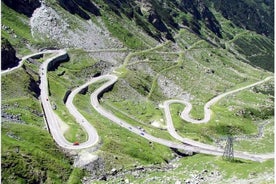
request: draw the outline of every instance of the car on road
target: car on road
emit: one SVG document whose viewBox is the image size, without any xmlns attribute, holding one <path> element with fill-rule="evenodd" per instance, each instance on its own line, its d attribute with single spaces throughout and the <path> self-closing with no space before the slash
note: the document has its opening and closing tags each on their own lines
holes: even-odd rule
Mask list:
<svg viewBox="0 0 276 184">
<path fill-rule="evenodd" d="M 144 133 L 142 132 L 143 133 L 139 133 L 144 136 Z"/>
<path fill-rule="evenodd" d="M 48 101 L 48 98 L 46 98 L 46 101 Z"/>
<path fill-rule="evenodd" d="M 80 142 L 76 141 L 72 144 L 75 146 L 79 145 L 79 143 Z"/>
</svg>

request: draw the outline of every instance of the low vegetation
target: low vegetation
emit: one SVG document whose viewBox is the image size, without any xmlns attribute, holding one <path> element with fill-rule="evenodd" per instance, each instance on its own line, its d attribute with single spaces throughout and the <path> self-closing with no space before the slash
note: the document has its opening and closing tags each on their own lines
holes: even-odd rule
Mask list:
<svg viewBox="0 0 276 184">
<path fill-rule="evenodd" d="M 94 0 L 100 9 L 101 17 L 91 15 L 90 25 L 102 27 L 109 32 L 107 40 L 118 42 L 118 55 L 112 55 L 113 51 L 100 48 L 101 52 L 72 48 L 68 50 L 70 60 L 61 64 L 55 69 L 48 72 L 50 100 L 56 113 L 70 128 L 64 135 L 70 142 L 87 140 L 87 134 L 69 113 L 64 103 L 64 97 L 67 92 L 84 83 L 92 77 L 108 73 L 116 74 L 119 78 L 111 90 L 103 95 L 100 102 L 103 107 L 132 125 L 138 127 L 155 136 L 178 142 L 167 133 L 164 113 L 160 104 L 167 99 L 177 98 L 189 100 L 194 105 L 190 115 L 196 119 L 202 119 L 204 115 L 203 107 L 207 101 L 220 94 L 261 80 L 274 74 L 273 39 L 239 27 L 222 15 L 215 4 L 206 10 L 207 18 L 194 2 L 177 7 L 170 1 L 161 1 L 166 3 L 157 3 L 155 8 L 142 3 L 138 4 L 128 1 L 120 1 L 121 9 L 117 10 L 115 1 L 106 1 Z M 176 183 L 180 181 L 192 182 L 195 177 L 203 177 L 206 183 L 237 183 L 246 180 L 260 183 L 267 179 L 268 183 L 273 181 L 273 159 L 260 163 L 237 159 L 233 162 L 228 162 L 219 157 L 200 154 L 185 157 L 169 148 L 149 141 L 113 123 L 96 112 L 90 104 L 90 94 L 106 81 L 88 86 L 88 91 L 76 96 L 74 100 L 75 106 L 96 129 L 100 137 L 101 145 L 95 153 L 103 160 L 101 176 L 115 169 L 124 174 L 116 179 L 116 173 L 105 181 L 93 181 L 93 183 L 118 183 L 122 182 L 141 183 Z M 39 99 L 39 82 L 38 66 L 50 55 L 24 64 L 22 68 L 2 76 L 2 118 L 1 131 L 2 147 L 1 151 L 2 183 L 81 183 L 84 176 L 91 174 L 79 168 L 73 168 L 73 160 L 60 150 L 51 137 L 44 122 L 43 115 Z M 192 124 L 183 120 L 178 116 L 185 106 L 173 103 L 170 108 L 175 128 L 181 136 L 223 148 L 225 144 L 225 137 L 230 134 L 235 137 L 234 150 L 245 151 L 252 153 L 269 153 L 274 151 L 274 81 L 272 80 L 264 84 L 227 96 L 211 107 L 213 114 L 210 122 L 206 124 Z M 35 49 L 52 46 L 57 47 L 62 46 L 47 38 L 42 42 L 34 39 L 30 33 L 29 18 L 9 8 L 1 1 L 2 12 L 2 34 L 15 48 L 19 57 L 32 53 L 31 49 Z M 63 9 L 54 0 L 47 0 L 46 3 L 65 16 L 71 30 L 76 31 L 81 30 L 76 20 L 86 22 Z M 160 168 L 134 174 L 127 171 L 141 167 Z M 213 31 L 210 23 L 215 23 Z M 194 16 L 193 11 L 199 14 Z"/>
<path fill-rule="evenodd" d="M 133 172 L 128 173 L 119 178 L 114 177 L 107 181 L 97 181 L 94 183 L 115 183 L 123 181 L 128 181 L 135 184 L 152 182 L 160 184 L 163 183 L 190 182 L 223 183 L 243 182 L 248 181 L 257 182 L 261 183 L 265 180 L 265 183 L 273 183 L 273 176 L 274 160 L 269 160 L 263 163 L 259 163 L 248 161 L 242 160 L 238 160 L 231 162 L 224 161 L 221 157 L 217 157 L 205 155 L 198 154 L 190 157 L 178 158 L 171 162 L 169 169 L 162 171 L 156 172 L 158 171 L 153 170 L 145 172 L 141 172 L 138 174 L 133 174 Z M 262 173 L 264 174 L 257 174 Z"/>
<path fill-rule="evenodd" d="M 49 183 L 56 182 L 61 183 L 66 182 L 70 175 L 72 169 L 71 166 L 70 159 L 63 154 L 57 147 L 53 140 L 49 134 L 44 128 L 44 130 L 39 127 L 31 125 L 17 124 L 11 122 L 2 124 L 2 128 L 1 141 L 2 139 L 1 159 L 2 177 L 1 182 L 4 183 L 40 183 L 38 182 Z"/>
<path fill-rule="evenodd" d="M 161 145 L 149 142 L 149 141 L 141 137 L 136 135 L 106 119 L 97 113 L 93 108 L 90 103 L 90 94 L 84 95 L 79 95 L 74 99 L 74 103 L 80 111 L 92 125 L 96 128 L 103 144 L 98 152 L 105 158 L 105 168 L 107 172 L 113 168 L 121 169 L 119 168 L 127 168 L 132 167 L 136 164 L 157 164 L 162 163 L 171 159 L 171 151 L 167 148 Z"/>
</svg>

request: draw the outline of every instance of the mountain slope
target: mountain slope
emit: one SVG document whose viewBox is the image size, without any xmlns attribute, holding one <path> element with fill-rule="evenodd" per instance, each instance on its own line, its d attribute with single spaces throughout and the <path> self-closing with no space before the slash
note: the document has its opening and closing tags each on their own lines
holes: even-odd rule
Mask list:
<svg viewBox="0 0 276 184">
<path fill-rule="evenodd" d="M 194 105 L 190 116 L 197 119 L 203 118 L 203 105 L 217 95 L 261 80 L 273 74 L 274 70 L 273 10 L 274 2 L 269 0 L 261 1 L 254 0 L 228 1 L 210 0 L 206 1 L 198 0 L 193 1 L 185 0 L 78 0 L 45 0 L 41 4 L 37 1 L 12 1 L 6 0 L 1 2 L 2 8 L 2 30 L 3 46 L 9 47 L 14 58 L 14 49 L 18 58 L 42 49 L 68 48 L 69 61 L 62 63 L 53 70 L 48 72 L 48 80 L 51 92 L 50 100 L 56 112 L 70 127 L 64 136 L 71 141 L 85 141 L 85 133 L 69 114 L 64 103 L 65 96 L 74 88 L 81 85 L 92 77 L 112 73 L 118 75 L 118 81 L 110 90 L 103 94 L 100 104 L 117 116 L 137 127 L 157 137 L 174 141 L 167 131 L 161 104 L 168 99 L 185 99 Z M 191 157 L 183 157 L 184 153 L 153 143 L 118 126 L 98 114 L 89 104 L 90 94 L 102 84 L 91 85 L 83 93 L 76 96 L 74 103 L 78 109 L 96 128 L 101 138 L 101 145 L 95 153 L 100 157 L 96 162 L 85 166 L 87 172 L 73 168 L 72 157 L 67 157 L 63 150 L 58 149 L 45 127 L 39 100 L 39 80 L 38 67 L 50 55 L 26 61 L 22 68 L 2 76 L 2 183 L 16 182 L 29 183 L 69 183 L 94 182 L 105 183 L 105 180 L 115 183 L 128 180 L 139 183 L 166 181 L 175 182 L 188 180 L 194 174 L 207 170 L 214 173 L 220 173 L 215 182 L 231 183 L 235 177 L 249 179 L 255 173 L 260 180 L 264 176 L 270 177 L 273 173 L 273 159 L 261 164 L 242 160 L 232 163 L 225 162 L 219 157 L 207 156 L 199 154 Z M 201 142 L 223 147 L 225 143 L 224 137 L 231 133 L 239 140 L 234 143 L 235 150 L 263 153 L 273 152 L 274 121 L 274 81 L 272 80 L 261 85 L 227 97 L 211 107 L 213 112 L 211 121 L 203 125 L 193 125 L 182 120 L 177 116 L 184 108 L 179 104 L 172 104 L 171 109 L 175 128 L 180 135 Z M 243 137 L 254 137 L 261 128 L 264 132 L 263 138 L 249 141 Z M 16 58 L 12 59 L 2 51 L 2 66 L 6 66 L 5 62 L 15 62 Z M 230 169 L 236 166 L 242 171 L 239 176 Z M 173 174 L 161 176 L 167 168 Z M 206 182 L 212 183 L 211 177 L 207 177 Z M 195 159 L 200 165 L 195 166 Z M 46 155 L 50 160 L 45 160 Z M 85 173 L 86 177 L 81 181 Z"/>
</svg>

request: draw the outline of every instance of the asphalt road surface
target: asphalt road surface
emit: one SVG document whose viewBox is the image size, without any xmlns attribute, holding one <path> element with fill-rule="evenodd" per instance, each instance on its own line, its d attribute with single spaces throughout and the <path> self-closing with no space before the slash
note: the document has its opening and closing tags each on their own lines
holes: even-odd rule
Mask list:
<svg viewBox="0 0 276 184">
<path fill-rule="evenodd" d="M 10 72 L 22 66 L 24 60 L 37 55 L 48 53 L 56 53 L 56 55 L 43 62 L 40 67 L 39 73 L 41 80 L 40 88 L 41 90 L 41 96 L 40 98 L 49 130 L 57 144 L 63 148 L 72 150 L 88 148 L 93 146 L 98 143 L 99 137 L 95 129 L 78 111 L 73 104 L 73 99 L 79 91 L 89 85 L 103 80 L 106 81 L 103 85 L 94 91 L 91 95 L 91 104 L 98 113 L 122 127 L 150 141 L 154 142 L 173 148 L 184 150 L 188 152 L 192 152 L 216 155 L 223 155 L 223 150 L 220 149 L 213 146 L 194 141 L 186 138 L 183 138 L 177 134 L 174 128 L 169 108 L 170 103 L 184 103 L 186 107 L 180 116 L 185 120 L 194 123 L 205 123 L 210 120 L 211 114 L 210 106 L 215 103 L 224 96 L 243 90 L 262 83 L 272 78 L 272 76 L 261 81 L 242 88 L 219 95 L 208 102 L 204 107 L 204 111 L 205 115 L 203 120 L 195 120 L 189 117 L 189 113 L 192 107 L 190 103 L 178 100 L 171 100 L 164 102 L 165 114 L 168 126 L 168 130 L 171 135 L 182 143 L 175 142 L 155 137 L 129 124 L 123 120 L 117 117 L 111 112 L 103 108 L 99 103 L 99 96 L 106 91 L 106 89 L 113 85 L 118 79 L 116 75 L 104 75 L 99 77 L 93 78 L 81 86 L 73 90 L 69 96 L 66 105 L 70 113 L 75 117 L 77 122 L 81 125 L 88 135 L 88 139 L 87 141 L 76 146 L 72 143 L 66 140 L 61 129 L 61 120 L 55 113 L 49 100 L 47 72 L 48 64 L 57 58 L 61 58 L 67 55 L 66 50 L 49 50 L 27 56 L 22 59 L 19 66 L 6 71 L 2 71 L 1 74 Z M 244 152 L 235 152 L 235 157 L 256 161 L 262 161 L 273 158 L 275 153 L 258 155 L 256 154 L 251 154 Z"/>
<path fill-rule="evenodd" d="M 45 51 L 44 51 L 28 55 L 23 57 L 19 62 L 18 66 L 16 66 L 12 68 L 10 68 L 6 70 L 1 71 L 1 75 L 4 74 L 9 73 L 15 70 L 16 70 L 21 67 L 24 63 L 24 61 L 28 59 L 29 58 L 30 58 L 44 54 L 53 53 L 59 52 L 56 50 L 47 50 Z"/>
<path fill-rule="evenodd" d="M 99 103 L 99 95 L 107 88 L 114 84 L 117 80 L 117 77 L 113 75 L 104 75 L 96 78 L 99 80 L 107 80 L 107 82 L 93 92 L 90 97 L 92 105 L 98 113 L 124 128 L 132 132 L 149 140 L 169 147 L 174 148 L 180 149 L 192 152 L 202 153 L 214 155 L 223 155 L 224 150 L 218 148 L 213 146 L 197 142 L 189 139 L 183 138 L 177 134 L 174 129 L 170 113 L 165 116 L 168 117 L 167 122 L 169 119 L 169 124 L 168 129 L 170 133 L 175 132 L 173 136 L 185 144 L 181 144 L 155 137 L 129 124 L 123 120 L 117 117 L 111 112 L 104 109 Z M 274 158 L 274 154 L 265 154 L 259 155 L 251 154 L 244 152 L 235 152 L 235 157 L 240 158 L 257 161 L 263 161 L 267 159 Z M 167 102 L 166 109 L 168 109 L 170 102 Z M 254 84 L 256 85 L 262 82 L 259 82 Z M 243 89 L 248 88 L 247 86 Z"/>
<path fill-rule="evenodd" d="M 181 114 L 181 118 L 186 121 L 190 123 L 194 123 L 196 124 L 209 122 L 211 118 L 211 111 L 210 107 L 222 98 L 226 96 L 231 94 L 236 93 L 242 90 L 247 89 L 265 82 L 273 78 L 271 77 L 267 77 L 267 78 L 263 80 L 246 86 L 235 90 L 224 93 L 215 97 L 206 103 L 204 107 L 204 119 L 200 120 L 197 120 L 190 117 L 189 114 L 192 109 L 192 104 L 184 100 L 168 100 L 163 103 L 163 107 L 164 109 L 168 132 L 176 139 L 184 143 L 196 146 L 205 149 L 210 149 L 219 151 L 223 151 L 222 150 L 213 146 L 194 141 L 186 138 L 181 137 L 176 131 L 173 124 L 172 116 L 171 115 L 169 106 L 174 103 L 180 104 L 184 104 L 186 106 Z"/>
</svg>

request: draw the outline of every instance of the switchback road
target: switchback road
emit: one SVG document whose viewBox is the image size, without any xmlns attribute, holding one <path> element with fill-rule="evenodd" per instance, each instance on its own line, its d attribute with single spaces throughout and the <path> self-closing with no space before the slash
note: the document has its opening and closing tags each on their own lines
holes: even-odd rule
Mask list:
<svg viewBox="0 0 276 184">
<path fill-rule="evenodd" d="M 230 94 L 262 83 L 273 77 L 271 77 L 264 80 L 236 90 L 222 94 L 214 98 L 205 105 L 205 115 L 203 120 L 194 120 L 188 115 L 192 107 L 189 103 L 177 100 L 172 100 L 164 102 L 165 114 L 168 125 L 168 130 L 173 137 L 181 141 L 183 143 L 178 143 L 155 137 L 129 124 L 123 120 L 115 116 L 113 113 L 106 110 L 99 104 L 100 95 L 102 94 L 117 81 L 117 76 L 113 75 L 104 75 L 99 77 L 93 78 L 81 86 L 77 88 L 69 95 L 66 106 L 71 114 L 75 117 L 77 122 L 87 131 L 88 137 L 87 141 L 76 146 L 66 140 L 63 135 L 63 131 L 61 129 L 61 119 L 57 116 L 52 108 L 50 101 L 49 101 L 47 73 L 49 63 L 67 58 L 67 52 L 64 50 L 56 50 L 52 51 L 45 51 L 24 57 L 20 65 L 15 68 L 9 70 L 5 73 L 12 71 L 21 66 L 24 60 L 32 56 L 48 53 L 56 53 L 56 55 L 48 59 L 41 64 L 39 73 L 41 80 L 40 88 L 41 90 L 41 101 L 44 112 L 49 129 L 50 132 L 58 145 L 66 149 L 72 150 L 88 148 L 94 146 L 99 140 L 98 134 L 91 124 L 80 114 L 73 104 L 73 99 L 80 90 L 92 84 L 103 80 L 107 82 L 93 92 L 90 97 L 92 105 L 98 113 L 122 127 L 150 141 L 154 142 L 173 148 L 184 150 L 188 152 L 192 152 L 216 155 L 222 155 L 224 151 L 215 147 L 184 138 L 180 136 L 175 132 L 169 109 L 169 105 L 172 103 L 184 103 L 186 106 L 181 116 L 183 116 L 185 120 L 194 123 L 205 123 L 209 121 L 211 116 L 210 106 L 223 97 Z M 268 154 L 258 155 L 241 152 L 235 152 L 235 157 L 256 161 L 263 161 L 269 159 L 274 158 L 274 154 Z"/>
<path fill-rule="evenodd" d="M 168 129 L 170 133 L 174 131 L 176 134 L 171 135 L 185 144 L 181 144 L 170 141 L 155 137 L 129 124 L 123 120 L 115 116 L 113 113 L 106 110 L 99 104 L 99 97 L 103 92 L 117 81 L 117 77 L 113 75 L 104 75 L 96 78 L 99 80 L 107 80 L 107 82 L 93 92 L 90 97 L 92 105 L 98 113 L 122 127 L 130 131 L 151 141 L 173 148 L 185 150 L 187 151 L 201 153 L 215 155 L 223 155 L 224 150 L 222 150 L 213 146 L 197 142 L 189 139 L 183 138 L 175 132 L 171 118 L 170 113 L 165 116 L 170 119 L 170 124 Z M 267 154 L 259 155 L 251 154 L 244 152 L 235 152 L 235 158 L 241 158 L 256 161 L 263 161 L 267 159 L 274 158 L 274 154 Z M 177 101 L 167 102 L 167 110 L 169 105 L 169 104 Z M 254 84 L 256 85 L 260 83 L 260 82 Z M 89 81 L 87 84 L 91 84 Z"/>
<path fill-rule="evenodd" d="M 72 103 L 74 95 L 77 94 L 79 89 L 75 89 L 69 97 L 67 101 L 66 106 L 71 114 L 74 115 L 77 121 L 83 128 L 87 132 L 88 136 L 88 140 L 85 142 L 78 145 L 74 145 L 70 142 L 66 140 L 61 129 L 61 124 L 63 123 L 59 117 L 55 113 L 50 102 L 49 97 L 48 90 L 49 92 L 48 85 L 47 72 L 49 63 L 58 60 L 63 60 L 67 58 L 67 52 L 64 50 L 60 50 L 55 52 L 58 54 L 53 57 L 48 59 L 40 65 L 40 74 L 41 82 L 40 86 L 41 92 L 41 101 L 44 112 L 47 122 L 50 131 L 54 139 L 58 145 L 64 148 L 69 149 L 82 149 L 91 147 L 98 143 L 99 138 L 97 133 L 93 126 L 89 123 L 87 121 L 76 109 Z"/>
<path fill-rule="evenodd" d="M 186 106 L 185 107 L 181 114 L 181 118 L 186 121 L 190 123 L 194 123 L 196 124 L 209 122 L 211 118 L 211 111 L 210 107 L 222 98 L 226 96 L 231 94 L 236 93 L 242 90 L 247 89 L 265 82 L 273 78 L 274 77 L 268 77 L 263 80 L 246 86 L 241 88 L 224 93 L 217 96 L 212 99 L 205 104 L 204 109 L 204 119 L 200 120 L 197 120 L 190 117 L 189 114 L 192 109 L 192 104 L 187 101 L 183 100 L 168 100 L 163 103 L 164 111 L 167 124 L 167 128 L 171 136 L 172 136 L 176 139 L 181 141 L 181 142 L 199 147 L 205 149 L 210 149 L 219 151 L 223 151 L 222 150 L 210 145 L 205 144 L 201 143 L 185 138 L 181 137 L 176 131 L 173 124 L 172 116 L 171 115 L 169 106 L 174 103 L 180 104 L 184 104 Z"/>
</svg>

